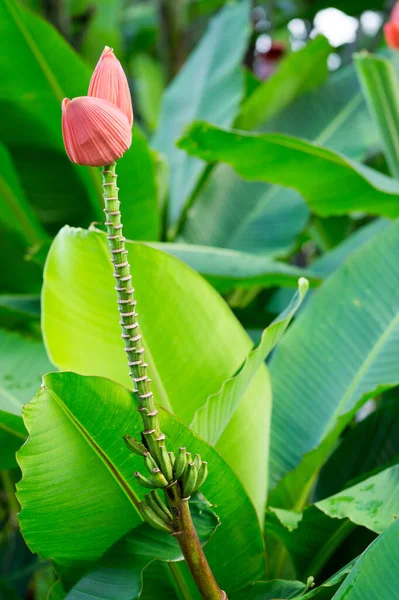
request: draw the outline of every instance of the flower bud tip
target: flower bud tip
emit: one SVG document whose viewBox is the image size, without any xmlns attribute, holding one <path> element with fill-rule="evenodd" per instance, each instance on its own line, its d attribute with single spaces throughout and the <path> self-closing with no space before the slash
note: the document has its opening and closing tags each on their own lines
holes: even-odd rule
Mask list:
<svg viewBox="0 0 399 600">
<path fill-rule="evenodd" d="M 91 79 L 88 92 L 88 96 L 96 97 L 107 100 L 117 106 L 126 116 L 131 127 L 133 123 L 133 112 L 130 92 L 127 79 L 121 64 L 114 54 L 113 49 L 106 45 L 96 66 Z"/>
</svg>

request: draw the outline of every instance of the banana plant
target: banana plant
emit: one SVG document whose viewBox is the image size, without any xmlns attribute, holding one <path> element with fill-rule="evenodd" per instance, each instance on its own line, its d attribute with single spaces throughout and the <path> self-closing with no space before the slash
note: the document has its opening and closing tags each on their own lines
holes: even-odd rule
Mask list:
<svg viewBox="0 0 399 600">
<path fill-rule="evenodd" d="M 326 66 L 331 47 L 322 35 L 285 57 L 271 77 L 262 83 L 241 66 L 252 37 L 250 0 L 165 4 L 179 19 L 179 39 L 183 41 L 185 20 L 219 9 L 185 63 L 176 64 L 176 46 L 166 75 L 154 52 L 122 55 L 125 71 L 108 45 L 92 74 L 88 65 L 106 42 L 124 54 L 117 23 L 121 20 L 129 38 L 130 14 L 154 27 L 154 6 L 140 3 L 123 11 L 119 3 L 100 3 L 78 55 L 59 32 L 71 41 L 73 32 L 57 21 L 58 32 L 43 19 L 40 3 L 5 0 L 0 7 L 3 78 L 0 84 L 0 220 L 3 266 L 0 276 L 0 597 L 11 600 L 154 600 L 160 597 L 181 600 L 369 599 L 392 600 L 397 594 L 399 447 L 397 410 L 399 305 L 399 243 L 396 121 L 398 116 L 396 53 L 357 54 L 353 64 L 331 75 Z M 398 39 L 395 12 L 385 33 L 393 50 Z M 82 2 L 70 7 L 72 19 L 91 7 Z M 130 89 L 131 79 L 138 116 L 134 124 Z M 163 85 L 175 69 L 179 71 L 162 93 Z"/>
</svg>

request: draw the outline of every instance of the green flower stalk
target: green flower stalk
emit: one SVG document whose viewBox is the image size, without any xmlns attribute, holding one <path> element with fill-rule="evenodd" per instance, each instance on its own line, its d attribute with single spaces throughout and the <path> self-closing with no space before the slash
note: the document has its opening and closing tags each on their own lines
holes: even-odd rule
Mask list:
<svg viewBox="0 0 399 600">
<path fill-rule="evenodd" d="M 123 342 L 137 403 L 137 408 L 143 423 L 142 441 L 138 441 L 127 434 L 124 439 L 129 450 L 142 457 L 146 474 L 138 472 L 134 473 L 137 483 L 151 490 L 139 506 L 141 517 L 152 526 L 176 537 L 184 557 L 203 598 L 207 600 L 227 600 L 226 594 L 219 588 L 204 554 L 190 515 L 189 498 L 204 482 L 208 473 L 208 464 L 197 454 L 192 458 L 185 448 L 180 448 L 176 456 L 167 449 L 165 435 L 161 430 L 152 391 L 139 324 L 131 272 L 123 231 L 117 183 L 116 162 L 130 145 L 132 119 L 131 101 L 127 81 L 119 62 L 110 49 L 106 47 L 94 72 L 89 89 L 89 96 L 63 102 L 63 138 L 68 155 L 75 163 L 93 166 L 103 166 L 102 175 L 105 208 L 107 236 L 116 284 L 117 300 Z M 164 500 L 158 493 L 163 492 Z"/>
</svg>

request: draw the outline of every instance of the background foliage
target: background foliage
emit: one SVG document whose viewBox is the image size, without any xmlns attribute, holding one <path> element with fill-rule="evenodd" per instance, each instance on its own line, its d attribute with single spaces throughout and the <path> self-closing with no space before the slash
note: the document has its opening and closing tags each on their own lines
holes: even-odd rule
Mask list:
<svg viewBox="0 0 399 600">
<path fill-rule="evenodd" d="M 164 429 L 172 443 L 198 451 L 212 466 L 204 491 L 191 503 L 195 521 L 216 577 L 231 599 L 314 598 L 393 600 L 399 583 L 395 560 L 399 540 L 397 495 L 399 451 L 397 397 L 399 334 L 399 269 L 398 56 L 385 48 L 381 28 L 393 4 L 384 0 L 297 0 L 266 2 L 207 0 L 2 0 L 0 7 L 0 401 L 0 597 L 11 600 L 199 598 L 177 548 L 166 535 L 143 526 L 136 508 L 140 495 L 132 475 L 138 461 L 124 449 L 122 435 L 139 433 L 122 352 L 112 279 L 103 230 L 102 194 L 99 170 L 72 165 L 64 153 L 60 124 L 61 99 L 86 94 L 90 74 L 105 44 L 113 47 L 128 75 L 135 112 L 133 146 L 118 163 L 120 193 L 148 363 Z M 306 276 L 311 288 L 305 300 L 306 286 L 297 279 Z"/>
</svg>

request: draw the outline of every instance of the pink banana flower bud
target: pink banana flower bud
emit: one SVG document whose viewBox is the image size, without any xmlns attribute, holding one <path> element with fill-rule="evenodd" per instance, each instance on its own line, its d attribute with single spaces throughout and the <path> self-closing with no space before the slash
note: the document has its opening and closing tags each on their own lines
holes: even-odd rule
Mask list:
<svg viewBox="0 0 399 600">
<path fill-rule="evenodd" d="M 80 165 L 93 166 L 104 166 L 112 163 L 117 160 L 127 151 L 131 144 L 132 136 L 131 126 L 125 114 L 111 102 L 98 98 L 82 96 L 72 100 L 65 98 L 62 103 L 62 130 L 65 148 L 68 156 L 72 162 Z"/>
<path fill-rule="evenodd" d="M 89 87 L 88 95 L 107 100 L 120 108 L 126 115 L 131 126 L 133 123 L 133 112 L 130 92 L 127 79 L 123 69 L 119 61 L 115 56 L 112 49 L 106 46 L 97 64 L 92 76 Z"/>
<path fill-rule="evenodd" d="M 385 38 L 388 46 L 394 49 L 399 49 L 399 2 L 397 2 L 393 8 L 389 22 L 385 24 L 384 29 Z"/>
</svg>

